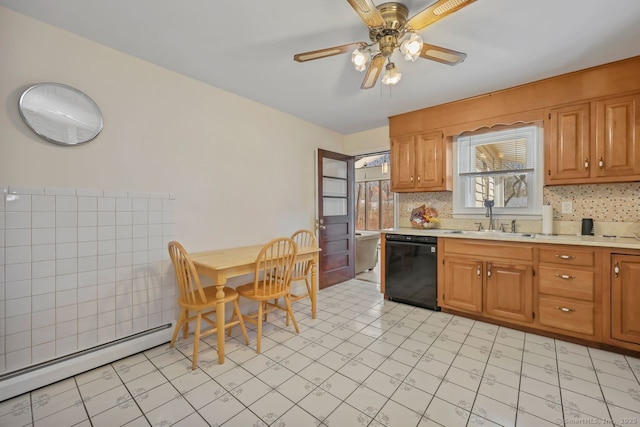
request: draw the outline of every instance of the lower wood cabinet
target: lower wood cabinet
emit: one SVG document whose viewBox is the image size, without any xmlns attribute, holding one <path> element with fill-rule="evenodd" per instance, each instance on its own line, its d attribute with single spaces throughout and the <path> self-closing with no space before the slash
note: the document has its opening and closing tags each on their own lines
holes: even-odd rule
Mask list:
<svg viewBox="0 0 640 427">
<path fill-rule="evenodd" d="M 611 327 L 610 336 L 613 340 L 640 345 L 640 309 L 638 305 L 640 302 L 640 255 L 612 254 L 611 259 Z"/>
<path fill-rule="evenodd" d="M 533 251 L 530 245 L 490 241 L 454 239 L 445 239 L 441 252 L 443 269 L 439 282 L 439 303 L 441 307 L 507 321 L 529 323 L 533 318 L 533 289 L 532 285 L 533 269 L 532 265 Z"/>
</svg>

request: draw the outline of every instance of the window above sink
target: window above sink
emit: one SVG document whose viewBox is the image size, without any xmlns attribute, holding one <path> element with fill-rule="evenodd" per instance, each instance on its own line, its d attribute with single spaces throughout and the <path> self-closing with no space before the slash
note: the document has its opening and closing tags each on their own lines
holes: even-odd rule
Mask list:
<svg viewBox="0 0 640 427">
<path fill-rule="evenodd" d="M 454 141 L 453 192 L 453 217 L 473 217 L 484 216 L 486 211 L 483 202 L 486 199 L 494 201 L 493 213 L 502 216 L 537 216 L 541 215 L 543 181 L 542 152 L 542 127 L 536 124 L 521 124 L 459 135 Z"/>
</svg>

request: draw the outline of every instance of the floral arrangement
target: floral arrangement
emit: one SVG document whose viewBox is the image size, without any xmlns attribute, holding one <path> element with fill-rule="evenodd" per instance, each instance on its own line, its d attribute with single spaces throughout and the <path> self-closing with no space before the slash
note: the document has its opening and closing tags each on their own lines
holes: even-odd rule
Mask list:
<svg viewBox="0 0 640 427">
<path fill-rule="evenodd" d="M 433 228 L 439 226 L 440 222 L 438 218 L 438 213 L 436 209 L 423 205 L 412 210 L 410 219 L 412 227 L 417 228 Z"/>
</svg>

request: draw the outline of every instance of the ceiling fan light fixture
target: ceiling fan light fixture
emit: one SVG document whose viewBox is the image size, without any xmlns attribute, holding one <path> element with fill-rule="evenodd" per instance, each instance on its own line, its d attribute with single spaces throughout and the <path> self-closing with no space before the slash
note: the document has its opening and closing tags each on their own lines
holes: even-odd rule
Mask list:
<svg viewBox="0 0 640 427">
<path fill-rule="evenodd" d="M 370 55 L 368 51 L 364 52 L 356 48 L 352 54 L 351 60 L 356 70 L 361 72 L 365 70 L 370 58 Z"/>
<path fill-rule="evenodd" d="M 386 70 L 384 76 L 383 74 L 382 83 L 386 85 L 394 85 L 398 83 L 401 79 L 402 75 L 397 69 L 394 63 L 390 62 L 385 66 Z"/>
<path fill-rule="evenodd" d="M 414 61 L 420 57 L 420 54 L 424 44 L 421 36 L 416 33 L 408 33 L 408 35 L 402 42 L 400 46 L 400 50 L 406 60 Z"/>
</svg>

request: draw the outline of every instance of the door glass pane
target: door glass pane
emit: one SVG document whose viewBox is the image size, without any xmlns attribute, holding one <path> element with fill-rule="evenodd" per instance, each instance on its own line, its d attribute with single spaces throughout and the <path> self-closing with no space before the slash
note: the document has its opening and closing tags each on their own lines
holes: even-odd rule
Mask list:
<svg viewBox="0 0 640 427">
<path fill-rule="evenodd" d="M 326 158 L 323 158 L 323 176 L 330 177 L 341 178 L 346 179 L 347 177 L 348 163 L 345 161 Z"/>
<path fill-rule="evenodd" d="M 379 181 L 370 181 L 366 183 L 366 198 L 368 207 L 367 212 L 367 219 L 366 228 L 369 230 L 375 230 L 379 229 Z"/>
<path fill-rule="evenodd" d="M 336 216 L 347 215 L 348 212 L 347 207 L 347 198 L 341 198 L 323 197 L 323 216 Z"/>
<path fill-rule="evenodd" d="M 381 191 L 380 195 L 381 201 L 381 228 L 393 228 L 394 224 L 394 201 L 393 194 L 390 190 L 390 180 L 381 181 Z"/>
<path fill-rule="evenodd" d="M 347 180 L 328 178 L 323 178 L 323 196 L 328 196 L 347 197 Z"/>
<path fill-rule="evenodd" d="M 356 223 L 355 228 L 358 230 L 364 230 L 366 226 L 365 223 L 365 214 L 366 210 L 365 195 L 365 182 L 361 182 L 356 184 Z"/>
</svg>

